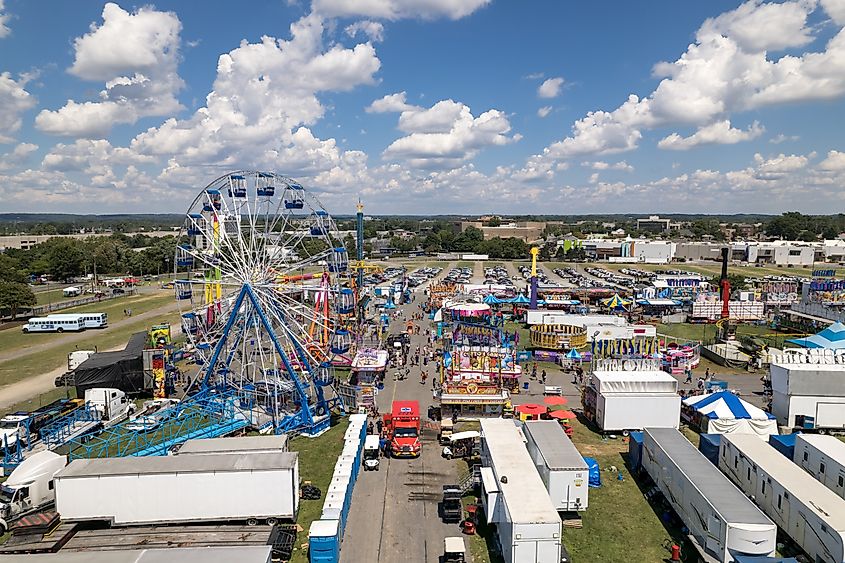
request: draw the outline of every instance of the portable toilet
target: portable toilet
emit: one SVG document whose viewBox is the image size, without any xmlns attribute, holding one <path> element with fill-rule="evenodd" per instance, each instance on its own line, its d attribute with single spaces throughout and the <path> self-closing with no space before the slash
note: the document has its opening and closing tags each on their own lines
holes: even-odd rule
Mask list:
<svg viewBox="0 0 845 563">
<path fill-rule="evenodd" d="M 639 431 L 629 433 L 628 456 L 628 460 L 631 472 L 636 474 L 640 471 L 642 464 L 642 460 L 643 432 Z"/>
<path fill-rule="evenodd" d="M 718 466 L 719 449 L 721 442 L 721 434 L 701 433 L 699 438 L 699 451 L 709 460 L 715 465 Z"/>
<path fill-rule="evenodd" d="M 339 560 L 340 546 L 339 531 L 339 520 L 317 520 L 312 522 L 309 532 L 309 553 L 310 563 L 337 563 Z"/>
<path fill-rule="evenodd" d="M 781 435 L 769 435 L 769 443 L 781 453 L 791 460 L 794 458 L 795 445 L 797 433 Z"/>
</svg>

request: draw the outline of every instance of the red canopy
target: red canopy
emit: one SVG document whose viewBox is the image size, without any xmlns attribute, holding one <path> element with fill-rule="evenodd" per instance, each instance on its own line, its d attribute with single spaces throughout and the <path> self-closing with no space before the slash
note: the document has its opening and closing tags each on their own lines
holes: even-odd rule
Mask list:
<svg viewBox="0 0 845 563">
<path fill-rule="evenodd" d="M 568 403 L 568 401 L 565 397 L 557 396 L 549 396 L 544 398 L 543 402 L 547 405 L 564 405 Z"/>
<path fill-rule="evenodd" d="M 557 410 L 549 413 L 550 417 L 558 419 L 573 419 L 577 418 L 577 415 L 571 411 L 563 410 Z"/>
<path fill-rule="evenodd" d="M 545 414 L 548 410 L 546 406 L 538 404 L 525 404 L 521 405 L 518 405 L 515 410 L 523 414 L 532 415 L 536 415 Z"/>
</svg>

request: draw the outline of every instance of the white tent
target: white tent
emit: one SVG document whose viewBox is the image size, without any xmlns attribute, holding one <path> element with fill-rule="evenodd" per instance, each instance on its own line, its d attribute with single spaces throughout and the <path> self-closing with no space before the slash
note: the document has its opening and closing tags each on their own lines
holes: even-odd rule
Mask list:
<svg viewBox="0 0 845 563">
<path fill-rule="evenodd" d="M 701 432 L 708 433 L 726 434 L 730 433 L 753 434 L 767 440 L 770 434 L 778 434 L 777 422 L 774 416 L 770 414 L 727 391 L 722 391 L 703 395 L 692 396 L 683 400 L 684 406 L 694 410 L 699 416 Z"/>
<path fill-rule="evenodd" d="M 80 295 L 82 293 L 82 289 L 80 287 L 73 286 L 67 287 L 63 289 L 63 296 L 67 297 L 76 296 Z"/>
</svg>

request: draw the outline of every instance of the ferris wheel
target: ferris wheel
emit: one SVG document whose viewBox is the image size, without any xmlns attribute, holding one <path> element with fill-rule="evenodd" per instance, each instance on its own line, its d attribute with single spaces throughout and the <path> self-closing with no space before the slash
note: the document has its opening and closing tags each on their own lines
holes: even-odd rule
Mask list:
<svg viewBox="0 0 845 563">
<path fill-rule="evenodd" d="M 281 432 L 296 429 L 312 430 L 328 425 L 328 407 L 334 379 L 333 365 L 352 354 L 355 295 L 348 271 L 348 254 L 338 239 L 336 223 L 316 197 L 294 180 L 270 172 L 238 171 L 219 177 L 200 192 L 187 211 L 176 251 L 174 288 L 182 316 L 182 328 L 195 352 L 195 360 L 201 367 L 195 383 L 199 387 L 233 394 L 259 418 L 255 425 Z"/>
</svg>

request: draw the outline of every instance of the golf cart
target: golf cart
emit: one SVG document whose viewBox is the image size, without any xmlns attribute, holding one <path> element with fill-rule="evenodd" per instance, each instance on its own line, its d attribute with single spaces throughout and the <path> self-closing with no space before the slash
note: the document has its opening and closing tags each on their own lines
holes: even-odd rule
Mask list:
<svg viewBox="0 0 845 563">
<path fill-rule="evenodd" d="M 444 552 L 443 563 L 465 563 L 465 553 L 466 553 L 464 541 L 463 537 L 446 537 L 444 540 Z"/>
<path fill-rule="evenodd" d="M 463 506 L 461 501 L 462 493 L 460 487 L 456 484 L 443 485 L 443 497 L 440 508 L 441 510 L 441 517 L 444 523 L 457 523 L 461 521 L 463 517 Z"/>
<path fill-rule="evenodd" d="M 364 470 L 379 470 L 380 460 L 380 447 L 379 449 L 380 440 L 379 436 L 375 434 L 368 434 L 365 439 L 363 454 L 363 464 Z"/>
<path fill-rule="evenodd" d="M 455 457 L 463 458 L 472 456 L 476 454 L 478 449 L 478 442 L 481 434 L 477 431 L 464 431 L 451 434 L 446 440 L 446 444 L 443 448 L 442 452 L 442 456 L 447 459 L 451 459 Z"/>
<path fill-rule="evenodd" d="M 448 445 L 450 441 L 449 438 L 453 433 L 453 429 L 454 425 L 451 418 L 446 418 L 441 420 L 440 431 L 438 438 L 440 445 Z"/>
</svg>

